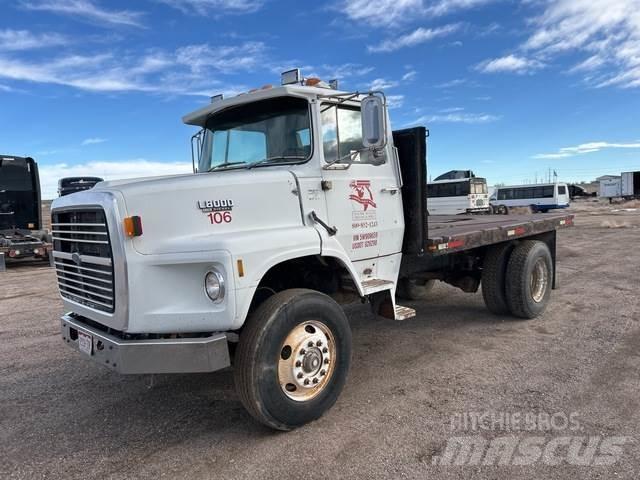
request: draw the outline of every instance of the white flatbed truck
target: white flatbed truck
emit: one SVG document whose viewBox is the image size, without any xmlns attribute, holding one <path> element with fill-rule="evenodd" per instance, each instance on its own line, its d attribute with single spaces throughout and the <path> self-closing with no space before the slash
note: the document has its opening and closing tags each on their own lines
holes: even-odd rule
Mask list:
<svg viewBox="0 0 640 480">
<path fill-rule="evenodd" d="M 416 310 L 396 304 L 396 296 L 419 301 L 437 279 L 473 293 L 481 287 L 487 308 L 494 313 L 532 319 L 544 312 L 555 284 L 556 229 L 572 224 L 572 215 L 551 214 L 520 216 L 427 216 L 426 129 L 422 127 L 392 132 L 382 92 L 348 93 L 327 88 L 316 80 L 302 79 L 297 70 L 283 74 L 283 85 L 217 101 L 184 117 L 184 121 L 201 129 L 193 138 L 194 174 L 102 183 L 92 189 L 56 199 L 53 204 L 54 257 L 61 296 L 67 313 L 61 318 L 62 339 L 89 359 L 122 374 L 209 372 L 233 366 L 239 399 L 254 418 L 273 429 L 290 430 L 318 418 L 335 403 L 346 381 L 351 359 L 351 330 L 341 304 L 356 299 L 369 302 L 375 314 L 397 321 L 413 317 Z"/>
</svg>

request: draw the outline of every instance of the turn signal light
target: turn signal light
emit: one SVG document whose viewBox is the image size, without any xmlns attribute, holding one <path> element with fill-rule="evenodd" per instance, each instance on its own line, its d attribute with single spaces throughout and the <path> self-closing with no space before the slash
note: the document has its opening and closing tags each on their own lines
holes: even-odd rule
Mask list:
<svg viewBox="0 0 640 480">
<path fill-rule="evenodd" d="M 141 236 L 143 233 L 141 217 L 137 216 L 131 216 L 124 219 L 124 228 L 125 234 L 129 237 L 134 237 Z"/>
</svg>

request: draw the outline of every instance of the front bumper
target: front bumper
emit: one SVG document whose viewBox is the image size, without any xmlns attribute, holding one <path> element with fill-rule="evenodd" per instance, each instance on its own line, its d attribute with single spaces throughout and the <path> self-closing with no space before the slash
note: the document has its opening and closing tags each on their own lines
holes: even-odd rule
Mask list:
<svg viewBox="0 0 640 480">
<path fill-rule="evenodd" d="M 211 372 L 230 366 L 230 359 L 227 338 L 224 333 L 218 333 L 202 338 L 186 338 L 135 340 L 124 340 L 95 328 L 70 315 L 64 315 L 61 319 L 62 339 L 69 345 L 96 362 L 121 374 L 146 374 Z M 79 333 L 91 336 L 91 355 L 81 351 L 78 339 Z"/>
</svg>

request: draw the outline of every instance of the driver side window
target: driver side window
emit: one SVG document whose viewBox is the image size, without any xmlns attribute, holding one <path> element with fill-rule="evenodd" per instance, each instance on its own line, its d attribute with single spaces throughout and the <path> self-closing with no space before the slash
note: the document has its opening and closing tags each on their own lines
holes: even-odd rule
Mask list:
<svg viewBox="0 0 640 480">
<path fill-rule="evenodd" d="M 324 159 L 326 163 L 337 162 L 342 163 L 367 164 L 378 165 L 384 163 L 384 159 L 376 158 L 367 151 L 358 152 L 363 149 L 361 116 L 359 108 L 339 105 L 322 104 L 321 109 L 322 136 Z"/>
</svg>

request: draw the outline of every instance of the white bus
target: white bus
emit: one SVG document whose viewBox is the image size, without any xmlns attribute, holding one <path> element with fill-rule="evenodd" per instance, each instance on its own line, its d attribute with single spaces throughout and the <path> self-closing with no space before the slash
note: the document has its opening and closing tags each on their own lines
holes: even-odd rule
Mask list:
<svg viewBox="0 0 640 480">
<path fill-rule="evenodd" d="M 470 213 L 489 213 L 491 210 L 487 186 L 485 178 L 467 178 L 466 179 L 444 180 L 432 182 L 427 184 L 427 208 L 430 215 L 450 215 Z"/>
<path fill-rule="evenodd" d="M 508 207 L 531 207 L 534 212 L 546 212 L 552 209 L 567 208 L 570 202 L 569 191 L 567 185 L 563 183 L 551 183 L 547 184 L 540 184 L 496 187 L 491 199 L 491 204 L 495 210 L 501 213 L 506 213 Z"/>
</svg>

